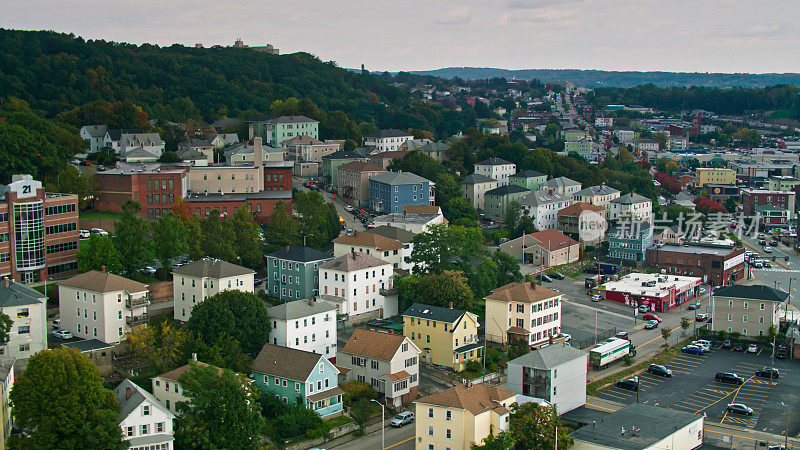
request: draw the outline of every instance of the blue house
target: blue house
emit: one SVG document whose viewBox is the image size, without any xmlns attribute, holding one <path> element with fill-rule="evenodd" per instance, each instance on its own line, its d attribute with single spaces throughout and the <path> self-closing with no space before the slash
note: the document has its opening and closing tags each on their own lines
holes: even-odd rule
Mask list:
<svg viewBox="0 0 800 450">
<path fill-rule="evenodd" d="M 645 261 L 647 249 L 653 246 L 653 230 L 649 223 L 645 222 L 631 221 L 624 221 L 609 233 L 609 257 L 635 262 Z"/>
<path fill-rule="evenodd" d="M 403 172 L 385 172 L 369 179 L 369 204 L 371 209 L 380 213 L 402 213 L 405 206 L 410 205 L 434 205 L 434 196 L 431 181 L 414 174 Z"/>
<path fill-rule="evenodd" d="M 265 392 L 276 396 L 291 406 L 301 401 L 307 408 L 315 410 L 322 418 L 328 418 L 342 414 L 343 409 L 342 400 L 343 390 L 338 387 L 339 370 L 323 356 L 315 353 L 269 344 L 265 344 L 253 363 L 251 377 L 258 388 Z"/>
</svg>

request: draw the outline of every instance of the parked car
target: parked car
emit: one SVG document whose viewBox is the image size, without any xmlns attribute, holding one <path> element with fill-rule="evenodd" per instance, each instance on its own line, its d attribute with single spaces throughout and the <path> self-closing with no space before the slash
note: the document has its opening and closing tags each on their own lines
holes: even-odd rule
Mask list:
<svg viewBox="0 0 800 450">
<path fill-rule="evenodd" d="M 717 372 L 714 377 L 715 381 L 723 383 L 741 385 L 745 383 L 745 379 L 737 374 L 732 372 Z"/>
<path fill-rule="evenodd" d="M 646 322 L 644 326 L 645 329 L 654 329 L 658 327 L 659 323 L 659 322 L 655 320 L 651 320 L 647 322 Z"/>
<path fill-rule="evenodd" d="M 549 274 L 550 277 L 556 279 L 561 280 L 565 278 L 566 277 L 562 274 L 558 272 L 554 272 L 554 273 Z"/>
<path fill-rule="evenodd" d="M 79 230 L 79 238 L 81 239 L 85 239 L 89 238 L 91 234 L 89 230 L 88 230 L 83 229 Z"/>
<path fill-rule="evenodd" d="M 349 205 L 345 205 L 344 207 L 345 211 L 352 212 L 354 210 L 353 206 Z"/>
<path fill-rule="evenodd" d="M 767 244 L 767 241 L 764 239 L 760 239 L 758 243 L 763 246 Z"/>
<path fill-rule="evenodd" d="M 711 346 L 710 342 L 706 341 L 694 341 L 689 345 L 698 346 L 702 348 L 707 352 L 709 352 L 711 348 Z"/>
<path fill-rule="evenodd" d="M 775 357 L 779 359 L 783 359 L 787 358 L 789 354 L 787 348 L 783 346 L 782 346 L 777 349 L 775 353 Z"/>
<path fill-rule="evenodd" d="M 593 302 L 598 302 L 602 301 L 602 296 L 595 294 L 596 295 L 592 295 L 590 300 Z"/>
<path fill-rule="evenodd" d="M 59 339 L 72 339 L 73 337 L 72 333 L 70 331 L 66 330 L 57 330 L 52 332 L 52 336 L 53 336 Z"/>
<path fill-rule="evenodd" d="M 95 234 L 102 236 L 108 236 L 109 233 L 106 231 L 100 228 L 92 228 L 90 231 L 90 233 Z"/>
<path fill-rule="evenodd" d="M 619 332 L 614 336 L 620 339 L 623 339 L 628 340 L 629 338 L 629 333 L 625 331 L 621 331 L 623 332 Z"/>
<path fill-rule="evenodd" d="M 648 369 L 647 372 L 657 376 L 668 377 L 666 378 L 672 377 L 672 371 L 664 366 L 656 364 L 651 364 Z"/>
<path fill-rule="evenodd" d="M 615 385 L 622 389 L 634 391 L 639 391 L 639 381 L 635 377 L 630 379 L 622 380 L 618 380 Z"/>
<path fill-rule="evenodd" d="M 772 252 L 772 248 L 768 246 L 764 247 L 764 252 L 768 254 L 771 254 Z"/>
<path fill-rule="evenodd" d="M 740 352 L 744 352 L 746 349 L 745 345 L 741 343 L 737 343 L 733 348 L 733 351 Z"/>
<path fill-rule="evenodd" d="M 354 234 L 354 230 L 351 228 L 347 228 L 346 231 L 346 235 L 352 235 Z"/>
<path fill-rule="evenodd" d="M 726 410 L 727 412 L 752 416 L 753 412 L 753 409 L 741 403 L 732 403 L 727 405 Z"/>
<path fill-rule="evenodd" d="M 705 353 L 705 352 L 702 347 L 692 346 L 686 346 L 681 349 L 682 353 L 701 355 Z"/>
<path fill-rule="evenodd" d="M 776 379 L 780 378 L 780 374 L 779 369 L 775 368 L 763 368 L 755 371 L 755 376 L 760 377 L 772 379 Z"/>
<path fill-rule="evenodd" d="M 404 411 L 395 416 L 390 422 L 390 426 L 395 427 L 401 427 L 414 421 L 414 413 L 410 411 Z"/>
<path fill-rule="evenodd" d="M 541 276 L 541 280 L 547 282 L 551 282 L 553 281 L 548 275 L 542 274 Z"/>
<path fill-rule="evenodd" d="M 771 246 L 776 246 L 778 245 L 778 241 L 774 239 L 769 242 L 770 247 Z"/>
<path fill-rule="evenodd" d="M 721 348 L 728 349 L 732 348 L 732 342 L 728 339 L 727 339 L 723 341 L 721 345 Z"/>
<path fill-rule="evenodd" d="M 755 344 L 750 344 L 747 349 L 747 353 L 757 353 L 758 351 L 758 346 Z"/>
<path fill-rule="evenodd" d="M 696 310 L 700 308 L 701 307 L 701 303 L 699 302 L 692 302 L 687 306 L 687 310 Z"/>
<path fill-rule="evenodd" d="M 654 320 L 660 323 L 663 320 L 654 314 L 645 314 L 641 317 L 645 320 Z"/>
<path fill-rule="evenodd" d="M 156 273 L 156 269 L 151 266 L 148 266 L 140 270 L 140 273 L 144 275 L 153 275 Z"/>
<path fill-rule="evenodd" d="M 649 307 L 646 305 L 641 305 L 638 307 L 638 311 L 642 313 L 646 313 L 649 311 Z"/>
<path fill-rule="evenodd" d="M 699 314 L 697 314 L 696 318 L 697 322 L 704 322 L 709 319 L 709 314 L 703 313 Z"/>
</svg>

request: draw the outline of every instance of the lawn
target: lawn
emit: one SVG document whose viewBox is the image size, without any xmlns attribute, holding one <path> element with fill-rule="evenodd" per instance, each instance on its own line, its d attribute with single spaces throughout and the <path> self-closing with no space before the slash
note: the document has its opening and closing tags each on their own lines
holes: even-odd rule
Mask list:
<svg viewBox="0 0 800 450">
<path fill-rule="evenodd" d="M 335 428 L 346 424 L 354 421 L 351 417 L 343 415 L 341 415 L 328 420 L 327 421 L 331 428 Z"/>
<path fill-rule="evenodd" d="M 117 213 L 98 211 L 81 211 L 79 214 L 79 219 L 89 221 L 98 221 L 102 220 L 104 221 L 109 220 L 114 221 L 118 219 L 121 213 Z"/>
</svg>

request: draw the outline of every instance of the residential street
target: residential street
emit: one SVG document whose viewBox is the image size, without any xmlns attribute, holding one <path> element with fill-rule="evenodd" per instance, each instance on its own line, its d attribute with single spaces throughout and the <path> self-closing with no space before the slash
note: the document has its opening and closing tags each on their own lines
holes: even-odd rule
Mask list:
<svg viewBox="0 0 800 450">
<path fill-rule="evenodd" d="M 338 439 L 322 445 L 327 449 L 338 448 L 342 449 L 365 450 L 381 449 L 382 436 L 379 424 L 368 428 L 368 434 L 355 440 L 346 441 L 343 439 Z M 387 418 L 387 427 L 385 431 L 385 445 L 384 449 L 407 450 L 414 450 L 415 424 L 413 423 L 401 428 L 397 428 L 389 427 Z"/>
</svg>

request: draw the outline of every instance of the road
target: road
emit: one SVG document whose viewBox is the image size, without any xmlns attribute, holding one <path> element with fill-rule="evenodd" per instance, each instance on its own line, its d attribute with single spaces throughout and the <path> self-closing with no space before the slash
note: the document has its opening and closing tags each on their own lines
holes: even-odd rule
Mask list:
<svg viewBox="0 0 800 450">
<path fill-rule="evenodd" d="M 320 193 L 326 201 L 332 203 L 335 207 L 339 216 L 345 219 L 346 227 L 354 230 L 361 231 L 365 230 L 364 225 L 359 221 L 355 219 L 355 217 L 344 209 L 345 204 L 337 198 L 334 198 L 332 193 L 327 192 L 323 190 L 319 190 Z M 293 188 L 299 190 L 306 191 L 310 190 L 303 186 L 304 179 L 293 177 Z"/>
<path fill-rule="evenodd" d="M 387 427 L 385 433 L 385 449 L 400 450 L 414 450 L 415 424 L 409 424 L 402 428 L 397 428 Z M 377 431 L 373 431 L 360 438 L 346 442 L 341 442 L 337 443 L 337 440 L 332 441 L 324 447 L 328 449 L 336 448 L 352 450 L 373 450 L 381 448 L 382 435 L 378 425 Z"/>
</svg>

